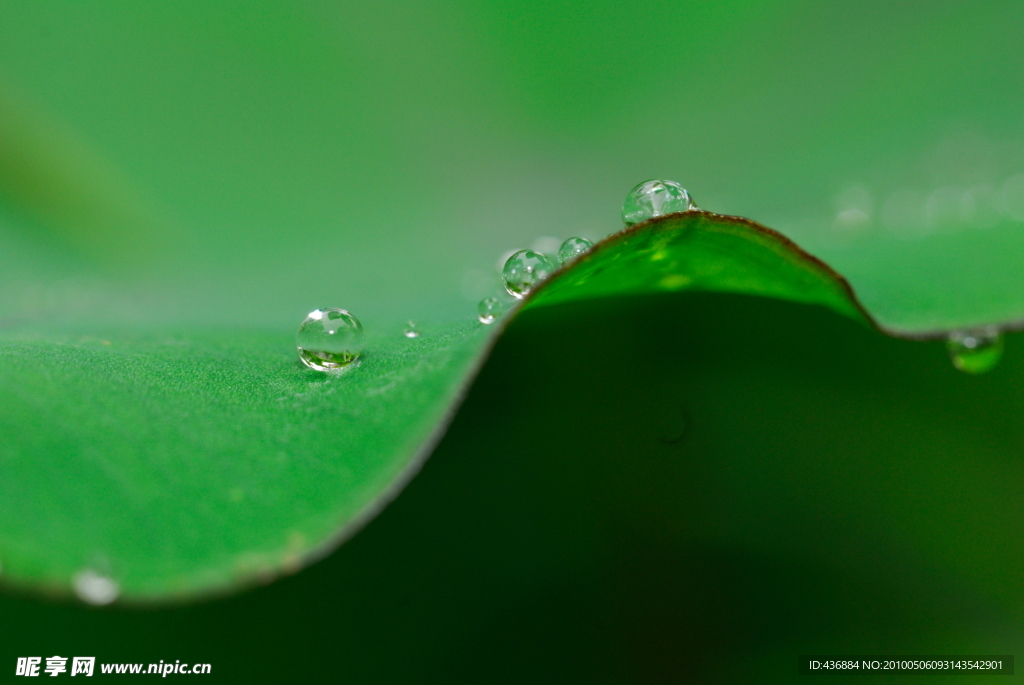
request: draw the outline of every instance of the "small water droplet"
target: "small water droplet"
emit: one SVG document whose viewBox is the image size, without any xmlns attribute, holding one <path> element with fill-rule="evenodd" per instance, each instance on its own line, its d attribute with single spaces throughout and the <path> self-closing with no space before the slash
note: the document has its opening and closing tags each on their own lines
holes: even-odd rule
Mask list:
<svg viewBox="0 0 1024 685">
<path fill-rule="evenodd" d="M 593 246 L 592 242 L 584 238 L 576 237 L 570 237 L 563 242 L 558 251 L 559 261 L 564 264 L 576 258 L 590 250 Z"/>
<path fill-rule="evenodd" d="M 522 299 L 539 283 L 545 279 L 557 268 L 548 257 L 532 250 L 521 250 L 510 257 L 505 264 L 502 275 L 506 290 L 513 296 Z"/>
<path fill-rule="evenodd" d="M 417 325 L 414 321 L 410 320 L 409 319 L 403 332 L 406 337 L 411 339 L 416 338 L 420 336 L 421 332 Z"/>
<path fill-rule="evenodd" d="M 508 307 L 496 297 L 490 297 L 482 299 L 478 305 L 478 320 L 484 324 L 490 324 L 500 317 Z"/>
<path fill-rule="evenodd" d="M 1003 337 L 995 326 L 987 328 L 952 332 L 948 337 L 947 346 L 952 362 L 957 369 L 968 373 L 977 374 L 987 372 L 997 365 L 1002 356 L 1004 347 Z"/>
<path fill-rule="evenodd" d="M 357 359 L 363 348 L 363 326 L 354 316 L 344 309 L 325 308 L 312 311 L 299 327 L 297 338 L 297 347 L 301 361 L 310 368 L 320 371 L 329 371 L 345 367 Z"/>
<path fill-rule="evenodd" d="M 696 205 L 693 201 L 688 191 L 677 182 L 666 180 L 650 180 L 639 184 L 630 191 L 624 202 L 622 210 L 622 220 L 627 227 L 654 217 L 696 209 Z"/>
<path fill-rule="evenodd" d="M 119 585 L 109 577 L 99 574 L 92 570 L 87 569 L 76 574 L 73 579 L 73 584 L 75 592 L 80 599 L 86 603 L 99 606 L 109 604 L 116 600 L 120 593 Z"/>
</svg>

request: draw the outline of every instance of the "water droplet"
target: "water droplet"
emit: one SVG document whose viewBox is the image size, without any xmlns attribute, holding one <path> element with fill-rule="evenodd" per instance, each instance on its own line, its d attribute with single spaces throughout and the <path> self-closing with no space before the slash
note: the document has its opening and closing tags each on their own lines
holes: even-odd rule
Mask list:
<svg viewBox="0 0 1024 685">
<path fill-rule="evenodd" d="M 504 313 L 508 306 L 495 297 L 489 297 L 481 300 L 478 306 L 478 320 L 484 324 L 491 324 Z"/>
<path fill-rule="evenodd" d="M 76 574 L 73 579 L 74 591 L 81 600 L 89 604 L 100 606 L 109 604 L 117 599 L 120 593 L 120 589 L 117 583 L 108 577 L 87 569 Z"/>
<path fill-rule="evenodd" d="M 952 362 L 957 369 L 969 373 L 975 374 L 987 372 L 997 365 L 1002 356 L 1004 347 L 1002 335 L 996 327 L 954 332 L 949 335 L 947 346 Z"/>
<path fill-rule="evenodd" d="M 556 268 L 550 259 L 543 254 L 530 250 L 522 250 L 510 256 L 505 265 L 502 274 L 506 290 L 512 295 L 518 298 L 523 298 L 539 283 L 548 277 Z"/>
<path fill-rule="evenodd" d="M 623 205 L 622 212 L 622 220 L 627 227 L 654 217 L 696 209 L 696 205 L 687 190 L 677 182 L 665 180 L 651 180 L 639 184 L 629 192 Z"/>
<path fill-rule="evenodd" d="M 570 237 L 563 242 L 558 251 L 559 261 L 564 264 L 574 259 L 590 250 L 593 246 L 592 242 L 584 238 L 576 237 Z"/>
<path fill-rule="evenodd" d="M 363 328 L 360 322 L 346 310 L 333 308 L 326 308 L 312 311 L 299 327 L 297 338 L 297 346 L 301 361 L 310 368 L 321 371 L 328 371 L 345 367 L 357 359 L 363 348 Z"/>
<path fill-rule="evenodd" d="M 405 337 L 412 339 L 420 336 L 421 332 L 417 325 L 413 320 L 409 320 L 406 325 L 404 332 Z"/>
</svg>

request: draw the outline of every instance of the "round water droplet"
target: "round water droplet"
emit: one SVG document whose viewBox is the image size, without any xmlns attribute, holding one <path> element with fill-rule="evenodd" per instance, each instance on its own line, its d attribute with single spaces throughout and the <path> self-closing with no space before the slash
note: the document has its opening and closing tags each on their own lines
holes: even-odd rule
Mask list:
<svg viewBox="0 0 1024 685">
<path fill-rule="evenodd" d="M 482 299 L 478 305 L 478 320 L 484 324 L 491 324 L 505 312 L 507 305 L 494 296 Z"/>
<path fill-rule="evenodd" d="M 952 362 L 957 369 L 969 373 L 975 374 L 987 372 L 997 365 L 1002 356 L 1004 347 L 1003 338 L 996 327 L 982 329 L 952 332 L 947 341 L 947 346 Z"/>
<path fill-rule="evenodd" d="M 73 579 L 73 584 L 75 592 L 80 599 L 86 603 L 99 606 L 109 604 L 117 599 L 120 593 L 120 589 L 117 583 L 109 577 L 99 574 L 92 570 L 87 569 L 76 574 Z"/>
<path fill-rule="evenodd" d="M 563 242 L 558 251 L 559 261 L 564 264 L 574 259 L 590 250 L 593 246 L 592 242 L 584 238 L 576 237 L 570 237 Z"/>
<path fill-rule="evenodd" d="M 677 182 L 665 180 L 649 180 L 638 185 L 630 191 L 624 202 L 622 210 L 622 220 L 627 227 L 654 217 L 696 209 L 696 205 L 687 190 Z"/>
<path fill-rule="evenodd" d="M 297 338 L 297 347 L 301 361 L 310 368 L 320 371 L 328 371 L 345 367 L 357 359 L 363 348 L 363 328 L 360 322 L 346 310 L 333 308 L 326 308 L 312 311 L 299 327 Z"/>
<path fill-rule="evenodd" d="M 421 333 L 417 325 L 414 321 L 410 320 L 409 319 L 403 332 L 406 337 L 411 339 L 419 337 Z"/>
<path fill-rule="evenodd" d="M 548 277 L 556 268 L 550 259 L 543 254 L 530 250 L 521 250 L 510 257 L 505 264 L 502 275 L 506 290 L 512 295 L 518 298 L 523 298 L 539 283 Z"/>
</svg>

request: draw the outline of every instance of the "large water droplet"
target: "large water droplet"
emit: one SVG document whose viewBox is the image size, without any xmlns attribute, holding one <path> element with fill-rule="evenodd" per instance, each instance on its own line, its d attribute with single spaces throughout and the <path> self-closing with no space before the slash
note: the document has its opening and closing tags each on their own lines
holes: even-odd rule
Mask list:
<svg viewBox="0 0 1024 685">
<path fill-rule="evenodd" d="M 120 593 L 119 585 L 113 580 L 92 570 L 88 569 L 77 573 L 72 580 L 75 592 L 80 599 L 86 603 L 99 606 L 109 604 L 117 599 Z"/>
<path fill-rule="evenodd" d="M 1004 347 L 1003 338 L 998 329 L 994 327 L 963 331 L 958 331 L 951 333 L 947 341 L 947 346 L 952 362 L 957 369 L 969 373 L 975 374 L 987 372 L 997 365 L 1002 356 Z"/>
<path fill-rule="evenodd" d="M 550 259 L 543 254 L 530 250 L 522 250 L 510 256 L 505 265 L 502 273 L 506 291 L 518 298 L 523 298 L 539 283 L 548 277 L 556 268 Z"/>
<path fill-rule="evenodd" d="M 403 332 L 406 337 L 411 339 L 416 338 L 420 336 L 421 332 L 417 325 L 413 320 L 409 320 L 406 325 Z"/>
<path fill-rule="evenodd" d="M 564 264 L 576 258 L 590 250 L 593 246 L 592 242 L 584 238 L 576 237 L 570 237 L 563 242 L 558 251 L 559 261 Z"/>
<path fill-rule="evenodd" d="M 479 321 L 484 324 L 490 324 L 500 317 L 508 307 L 496 297 L 488 297 L 480 301 L 477 308 Z"/>
<path fill-rule="evenodd" d="M 310 368 L 320 371 L 328 371 L 345 367 L 357 359 L 363 348 L 363 328 L 360 322 L 346 310 L 333 308 L 326 308 L 312 311 L 299 327 L 297 338 L 297 346 L 301 361 Z"/>
<path fill-rule="evenodd" d="M 630 191 L 624 202 L 622 210 L 622 220 L 627 227 L 654 217 L 696 209 L 696 205 L 687 190 L 677 182 L 665 180 L 649 180 L 638 185 Z"/>
</svg>

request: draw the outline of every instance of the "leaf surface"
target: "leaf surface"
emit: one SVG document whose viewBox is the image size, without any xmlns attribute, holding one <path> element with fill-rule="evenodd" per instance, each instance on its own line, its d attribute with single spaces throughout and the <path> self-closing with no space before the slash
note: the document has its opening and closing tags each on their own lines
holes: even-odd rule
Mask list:
<svg viewBox="0 0 1024 685">
<path fill-rule="evenodd" d="M 312 372 L 297 362 L 291 331 L 190 329 L 139 332 L 128 328 L 12 322 L 0 332 L 0 480 L 0 556 L 6 581 L 65 595 L 84 571 L 111 576 L 125 601 L 158 601 L 223 592 L 292 572 L 333 548 L 388 502 L 418 469 L 446 427 L 496 339 L 518 313 L 514 312 L 497 325 L 485 326 L 469 319 L 443 326 L 424 326 L 421 337 L 407 340 L 398 328 L 372 331 L 359 364 L 335 375 Z M 689 290 L 757 295 L 824 307 L 868 325 L 873 324 L 842 277 L 777 233 L 747 220 L 694 211 L 649 221 L 612 236 L 558 272 L 521 303 L 519 310 L 617 295 Z M 609 336 L 628 334 L 609 321 Z"/>
</svg>

